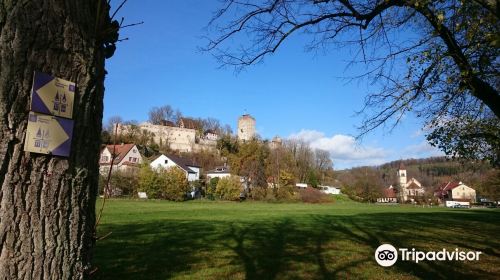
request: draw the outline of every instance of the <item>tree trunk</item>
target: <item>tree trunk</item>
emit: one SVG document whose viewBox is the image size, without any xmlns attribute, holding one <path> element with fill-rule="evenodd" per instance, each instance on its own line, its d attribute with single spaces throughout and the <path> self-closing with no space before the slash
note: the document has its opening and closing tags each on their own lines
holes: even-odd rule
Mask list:
<svg viewBox="0 0 500 280">
<path fill-rule="evenodd" d="M 98 180 L 98 159 L 103 106 L 104 78 L 104 55 L 96 34 L 102 18 L 109 19 L 109 8 L 104 0 L 75 1 L 71 0 L 0 0 L 0 206 L 0 279 L 83 279 L 88 275 L 94 240 L 95 204 Z M 77 87 L 73 112 L 74 128 L 70 158 L 23 152 L 33 75 L 35 70 L 75 82 Z"/>
</svg>

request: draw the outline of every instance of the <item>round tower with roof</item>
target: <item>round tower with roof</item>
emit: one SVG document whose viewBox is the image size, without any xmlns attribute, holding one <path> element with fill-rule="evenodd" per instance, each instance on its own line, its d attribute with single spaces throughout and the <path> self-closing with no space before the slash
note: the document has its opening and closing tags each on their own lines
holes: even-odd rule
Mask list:
<svg viewBox="0 0 500 280">
<path fill-rule="evenodd" d="M 255 128 L 256 120 L 252 116 L 248 114 L 243 114 L 245 115 L 240 116 L 238 120 L 238 131 L 237 135 L 239 140 L 246 141 L 248 141 L 254 138 L 255 136 L 256 129 Z"/>
</svg>

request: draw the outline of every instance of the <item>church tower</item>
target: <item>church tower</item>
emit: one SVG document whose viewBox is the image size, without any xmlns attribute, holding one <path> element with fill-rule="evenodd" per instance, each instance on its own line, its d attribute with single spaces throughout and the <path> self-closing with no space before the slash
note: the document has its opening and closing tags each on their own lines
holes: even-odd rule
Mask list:
<svg viewBox="0 0 500 280">
<path fill-rule="evenodd" d="M 405 166 L 404 166 L 403 162 L 401 162 L 397 174 L 399 183 L 399 187 L 400 195 L 399 193 L 400 198 L 402 201 L 400 202 L 405 202 L 407 199 L 407 192 L 406 188 L 407 184 L 407 174 Z"/>
</svg>

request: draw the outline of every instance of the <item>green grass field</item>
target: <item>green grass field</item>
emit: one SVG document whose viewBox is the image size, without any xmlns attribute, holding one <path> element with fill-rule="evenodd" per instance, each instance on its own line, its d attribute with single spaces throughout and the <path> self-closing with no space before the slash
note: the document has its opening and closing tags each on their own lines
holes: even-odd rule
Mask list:
<svg viewBox="0 0 500 280">
<path fill-rule="evenodd" d="M 181 203 L 158 201 L 108 200 L 99 230 L 100 236 L 112 231 L 109 237 L 97 243 L 94 261 L 99 270 L 96 274 L 96 279 L 314 279 L 500 279 L 500 211 L 487 209 L 483 210 L 432 208 L 420 208 L 409 206 L 387 206 L 362 204 L 346 201 L 327 204 L 227 202 L 193 201 Z M 457 248 L 484 252 L 478 262 L 445 261 L 441 262 L 398 262 L 390 268 L 380 267 L 374 260 L 375 248 L 384 243 L 425 251 Z"/>
</svg>

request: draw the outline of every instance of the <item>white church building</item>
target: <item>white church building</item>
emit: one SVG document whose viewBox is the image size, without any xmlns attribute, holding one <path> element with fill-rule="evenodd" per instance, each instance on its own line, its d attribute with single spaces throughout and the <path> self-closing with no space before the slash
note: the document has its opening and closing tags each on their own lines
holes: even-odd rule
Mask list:
<svg viewBox="0 0 500 280">
<path fill-rule="evenodd" d="M 424 188 L 419 181 L 412 177 L 412 178 L 408 180 L 407 171 L 403 163 L 401 162 L 398 172 L 397 171 L 399 190 L 399 199 L 401 202 L 412 201 L 420 197 L 424 196 L 425 192 L 425 188 Z"/>
</svg>

